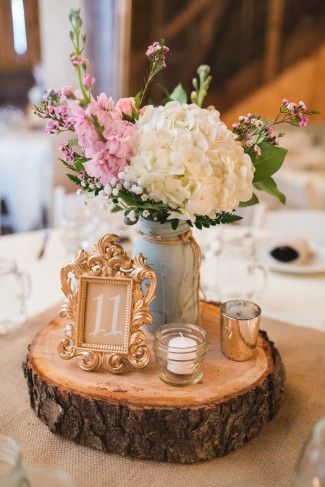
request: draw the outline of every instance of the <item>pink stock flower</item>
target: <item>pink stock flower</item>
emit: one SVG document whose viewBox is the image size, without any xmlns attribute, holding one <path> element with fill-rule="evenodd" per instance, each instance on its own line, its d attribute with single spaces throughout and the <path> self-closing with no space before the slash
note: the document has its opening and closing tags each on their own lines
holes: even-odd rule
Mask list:
<svg viewBox="0 0 325 487">
<path fill-rule="evenodd" d="M 100 124 L 104 126 L 108 123 L 113 119 L 122 119 L 121 111 L 114 106 L 114 101 L 111 97 L 107 97 L 106 93 L 101 93 L 97 98 L 97 99 L 92 101 L 89 105 L 87 109 L 87 114 L 96 116 Z"/>
<path fill-rule="evenodd" d="M 113 179 L 115 179 L 119 172 L 123 170 L 127 164 L 127 159 L 117 158 L 111 155 L 105 151 L 100 151 L 90 160 L 86 162 L 85 167 L 88 174 L 93 177 L 98 179 L 103 185 L 109 184 Z"/>
<path fill-rule="evenodd" d="M 135 108 L 135 104 L 134 97 L 131 97 L 127 98 L 123 98 L 119 99 L 117 103 L 116 102 L 116 107 L 121 110 L 121 112 L 125 113 L 127 115 L 132 116 L 132 112 L 133 112 Z"/>
<path fill-rule="evenodd" d="M 68 98 L 73 97 L 74 95 L 73 88 L 70 86 L 63 86 L 61 90 L 62 95 Z"/>
<path fill-rule="evenodd" d="M 148 107 L 148 105 L 143 106 L 139 111 L 139 114 L 142 115 L 144 114 Z"/>
<path fill-rule="evenodd" d="M 86 74 L 83 78 L 83 82 L 84 86 L 88 88 L 88 89 L 92 87 L 93 86 L 95 82 L 95 78 L 90 74 Z"/>
</svg>

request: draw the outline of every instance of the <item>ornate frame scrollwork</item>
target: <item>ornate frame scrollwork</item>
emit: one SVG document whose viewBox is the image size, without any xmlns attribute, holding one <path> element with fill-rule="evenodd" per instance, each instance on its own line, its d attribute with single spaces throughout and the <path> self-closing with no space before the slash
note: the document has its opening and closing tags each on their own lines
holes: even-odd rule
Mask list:
<svg viewBox="0 0 325 487">
<path fill-rule="evenodd" d="M 128 363 L 137 368 L 143 368 L 149 363 L 150 351 L 145 342 L 145 336 L 140 326 L 152 324 L 152 316 L 149 309 L 150 302 L 154 299 L 157 281 L 155 272 L 148 266 L 146 258 L 140 253 L 132 259 L 118 243 L 120 237 L 108 234 L 99 239 L 91 254 L 81 249 L 77 254 L 72 262 L 61 269 L 61 282 L 62 290 L 66 297 L 66 301 L 61 309 L 60 316 L 66 320 L 65 335 L 58 345 L 58 354 L 62 359 L 69 360 L 79 356 L 78 364 L 83 370 L 91 371 L 102 367 L 110 372 L 120 374 L 124 372 Z M 131 283 L 128 290 L 131 295 L 129 314 L 129 335 L 126 347 L 93 346 L 88 343 L 82 343 L 84 317 L 85 297 L 85 291 L 84 282 L 95 279 L 109 282 L 118 280 Z"/>
</svg>

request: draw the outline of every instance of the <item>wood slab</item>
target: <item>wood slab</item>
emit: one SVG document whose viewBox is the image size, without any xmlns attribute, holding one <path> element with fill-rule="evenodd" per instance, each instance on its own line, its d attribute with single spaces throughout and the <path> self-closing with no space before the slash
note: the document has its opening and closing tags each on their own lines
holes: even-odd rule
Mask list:
<svg viewBox="0 0 325 487">
<path fill-rule="evenodd" d="M 272 419 L 278 410 L 282 400 L 285 374 L 279 353 L 264 332 L 260 332 L 256 357 L 248 362 L 232 362 L 221 354 L 219 329 L 220 309 L 217 304 L 202 302 L 201 307 L 201 326 L 206 329 L 209 338 L 208 351 L 202 382 L 194 385 L 180 388 L 166 384 L 159 379 L 156 371 L 153 353 L 149 365 L 143 370 L 132 369 L 125 375 L 114 375 L 100 371 L 86 372 L 80 369 L 74 360 L 64 362 L 57 354 L 57 345 L 63 334 L 63 323 L 59 319 L 52 322 L 39 332 L 29 349 L 26 360 L 23 365 L 28 384 L 31 406 L 39 417 L 49 426 L 50 430 L 76 442 L 102 450 L 138 458 L 181 463 L 191 463 L 223 455 L 239 447 L 259 433 L 264 423 Z"/>
</svg>

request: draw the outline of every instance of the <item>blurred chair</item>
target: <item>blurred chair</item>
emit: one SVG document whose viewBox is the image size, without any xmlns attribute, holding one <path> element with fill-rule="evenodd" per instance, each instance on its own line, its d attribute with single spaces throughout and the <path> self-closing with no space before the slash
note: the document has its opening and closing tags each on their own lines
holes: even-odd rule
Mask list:
<svg viewBox="0 0 325 487">
<path fill-rule="evenodd" d="M 285 171 L 279 172 L 275 178 L 279 189 L 286 195 L 286 203 L 285 207 L 277 200 L 269 195 L 258 193 L 260 200 L 264 202 L 265 206 L 270 210 L 287 208 L 306 209 L 321 209 L 321 203 L 317 192 L 312 182 L 288 172 Z"/>
<path fill-rule="evenodd" d="M 282 236 L 291 236 L 309 239 L 324 243 L 325 243 L 325 210 L 308 210 L 288 209 L 290 210 L 274 211 L 269 211 L 265 213 L 262 227 Z"/>
</svg>

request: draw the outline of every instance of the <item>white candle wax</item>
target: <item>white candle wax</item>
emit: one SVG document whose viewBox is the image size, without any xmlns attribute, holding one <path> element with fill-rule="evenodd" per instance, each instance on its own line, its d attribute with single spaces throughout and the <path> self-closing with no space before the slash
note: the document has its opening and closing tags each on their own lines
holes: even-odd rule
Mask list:
<svg viewBox="0 0 325 487">
<path fill-rule="evenodd" d="M 167 368 L 170 371 L 177 374 L 185 375 L 193 373 L 194 369 L 194 361 L 197 356 L 197 342 L 193 339 L 189 337 L 185 337 L 181 333 L 180 336 L 174 337 L 169 341 L 167 359 L 168 359 Z"/>
<path fill-rule="evenodd" d="M 229 303 L 227 307 L 227 315 L 229 318 L 241 320 L 250 320 L 258 316 L 259 312 L 256 305 L 249 301 L 243 301 L 241 302 Z"/>
</svg>

